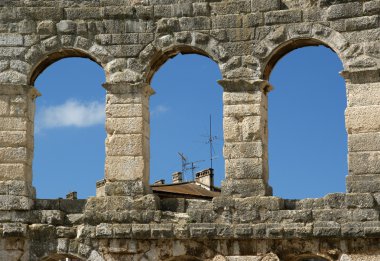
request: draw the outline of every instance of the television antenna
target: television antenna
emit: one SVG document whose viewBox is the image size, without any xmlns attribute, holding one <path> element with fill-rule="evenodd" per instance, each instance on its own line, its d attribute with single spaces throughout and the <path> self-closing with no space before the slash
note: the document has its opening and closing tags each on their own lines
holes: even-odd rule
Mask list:
<svg viewBox="0 0 380 261">
<path fill-rule="evenodd" d="M 212 116 L 210 113 L 209 124 L 209 133 L 208 142 L 207 140 L 206 144 L 209 144 L 210 162 L 210 167 L 212 170 L 213 166 L 213 159 L 214 159 L 218 158 L 214 156 L 215 151 L 213 145 L 214 141 L 218 139 L 218 137 L 212 135 Z"/>
<path fill-rule="evenodd" d="M 182 165 L 182 172 L 184 175 L 189 171 L 191 171 L 193 181 L 194 179 L 194 171 L 199 167 L 195 164 L 197 163 L 206 161 L 205 160 L 201 160 L 190 162 L 188 162 L 188 160 L 184 153 L 178 152 L 179 155 L 181 159 Z"/>
</svg>

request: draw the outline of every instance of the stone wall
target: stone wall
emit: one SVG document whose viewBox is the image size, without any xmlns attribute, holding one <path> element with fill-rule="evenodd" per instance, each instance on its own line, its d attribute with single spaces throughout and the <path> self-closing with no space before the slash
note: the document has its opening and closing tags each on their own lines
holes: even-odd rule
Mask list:
<svg viewBox="0 0 380 261">
<path fill-rule="evenodd" d="M 57 260 L 66 257 L 88 260 L 274 260 L 295 261 L 315 257 L 338 261 L 380 260 L 380 228 L 379 211 L 380 189 L 380 30 L 379 25 L 380 1 L 353 0 L 95 0 L 1 0 L 0 5 L 0 240 L 0 260 Z M 267 93 L 272 89 L 267 78 L 278 60 L 291 50 L 309 45 L 326 45 L 337 53 L 343 63 L 347 90 L 346 128 L 348 133 L 349 171 L 347 178 L 347 194 L 332 194 L 320 199 L 288 200 L 273 197 L 268 181 L 267 122 Z M 185 210 L 164 211 L 158 198 L 149 193 L 149 98 L 154 92 L 149 85 L 153 75 L 165 61 L 179 53 L 194 53 L 208 56 L 218 64 L 223 76 L 220 83 L 224 90 L 224 153 L 226 172 L 222 187 L 222 196 L 210 202 L 187 200 Z M 71 200 L 36 200 L 32 180 L 34 102 L 39 93 L 33 86 L 35 79 L 49 64 L 66 57 L 86 57 L 100 64 L 106 73 L 106 149 L 105 182 L 98 187 L 97 196 L 83 201 Z"/>
</svg>

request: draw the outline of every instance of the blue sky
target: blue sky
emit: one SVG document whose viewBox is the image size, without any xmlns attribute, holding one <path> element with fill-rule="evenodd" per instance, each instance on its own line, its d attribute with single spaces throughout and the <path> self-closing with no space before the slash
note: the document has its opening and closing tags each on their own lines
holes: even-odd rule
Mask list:
<svg viewBox="0 0 380 261">
<path fill-rule="evenodd" d="M 332 192 L 344 192 L 347 172 L 347 137 L 344 126 L 344 111 L 346 104 L 344 79 L 337 73 L 342 70 L 342 65 L 335 53 L 324 47 L 308 47 L 293 51 L 278 62 L 271 74 L 270 81 L 275 88 L 269 95 L 269 147 L 270 183 L 274 190 L 274 195 L 289 198 L 320 197 Z M 48 67 L 37 79 L 35 86 L 43 95 L 37 99 L 35 131 L 35 156 L 33 166 L 34 175 L 33 182 L 37 190 L 37 198 L 53 198 L 64 197 L 68 192 L 76 190 L 80 199 L 95 195 L 95 182 L 104 178 L 104 141 L 106 136 L 104 126 L 104 113 L 105 91 L 101 85 L 106 80 L 102 68 L 90 60 L 79 58 L 67 58 L 59 61 Z M 218 66 L 208 58 L 196 55 L 179 55 L 164 64 L 154 76 L 151 84 L 156 93 L 151 98 L 151 182 L 163 178 L 170 184 L 172 172 L 181 171 L 181 162 L 178 151 L 187 156 L 189 162 L 200 161 L 195 164 L 198 170 L 209 168 L 209 147 L 207 143 L 209 128 L 209 115 L 212 115 L 213 136 L 218 136 L 214 143 L 215 157 L 214 164 L 216 184 L 219 185 L 224 176 L 222 116 L 222 89 L 217 83 L 221 76 Z M 192 179 L 191 171 L 187 171 L 185 179 Z"/>
</svg>

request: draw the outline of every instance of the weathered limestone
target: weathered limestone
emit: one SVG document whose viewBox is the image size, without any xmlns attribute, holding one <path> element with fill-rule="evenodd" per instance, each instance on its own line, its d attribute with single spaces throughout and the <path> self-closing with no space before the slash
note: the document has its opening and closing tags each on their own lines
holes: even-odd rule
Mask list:
<svg viewBox="0 0 380 261">
<path fill-rule="evenodd" d="M 104 192 L 105 196 L 140 196 L 149 193 L 149 162 L 150 158 L 149 141 L 150 132 L 149 127 L 149 98 L 154 92 L 149 85 L 143 84 L 141 85 L 131 84 L 127 82 L 114 83 L 107 83 L 103 85 L 107 89 L 106 108 L 106 129 L 107 133 L 106 146 L 106 154 L 105 177 Z"/>
<path fill-rule="evenodd" d="M 39 94 L 33 87 L 25 85 L 0 85 L 1 99 L 1 128 L 0 133 L 2 141 L 0 145 L 0 195 L 1 199 L 0 210 L 28 210 L 32 207 L 35 194 L 32 184 L 33 136 L 34 100 Z M 6 38 L 9 40 L 4 40 L 7 45 L 11 39 Z"/>
<path fill-rule="evenodd" d="M 255 195 L 258 196 L 271 195 L 271 189 L 268 184 L 268 180 L 267 131 L 266 127 L 267 121 L 267 101 L 266 92 L 270 90 L 270 85 L 266 81 L 224 80 L 218 81 L 224 89 L 223 99 L 224 105 L 224 154 L 226 170 L 225 177 L 222 187 L 222 193 L 226 195 L 231 195 L 243 197 Z"/>
<path fill-rule="evenodd" d="M 380 0 L 330 0 L 185 0 L 112 0 L 88 1 L 6 0 L 0 2 L 0 260 L 61 260 L 65 258 L 96 261 L 133 260 L 300 261 L 306 258 L 333 261 L 374 261 L 380 258 L 379 208 L 380 200 L 380 59 L 379 24 Z M 318 199 L 289 200 L 273 197 L 268 182 L 270 172 L 268 168 L 267 93 L 271 88 L 267 81 L 273 68 L 280 58 L 296 48 L 321 44 L 330 47 L 342 59 L 347 90 L 346 126 L 348 135 L 348 160 L 347 193 L 334 193 Z M 181 199 L 160 200 L 149 192 L 149 97 L 153 92 L 149 84 L 155 72 L 169 59 L 179 53 L 194 53 L 208 56 L 218 64 L 223 77 L 220 83 L 224 90 L 224 152 L 226 171 L 222 187 L 222 196 L 209 201 Z M 97 196 L 84 200 L 65 199 L 53 200 L 35 199 L 32 178 L 34 101 L 38 93 L 32 86 L 39 74 L 52 63 L 66 57 L 84 57 L 92 59 L 104 68 L 107 81 L 106 125 L 107 129 L 105 179 L 97 183 Z"/>
</svg>

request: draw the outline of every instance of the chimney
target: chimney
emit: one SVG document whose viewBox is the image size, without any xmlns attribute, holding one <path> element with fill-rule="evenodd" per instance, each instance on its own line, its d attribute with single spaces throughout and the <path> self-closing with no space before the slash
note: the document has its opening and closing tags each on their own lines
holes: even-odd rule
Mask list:
<svg viewBox="0 0 380 261">
<path fill-rule="evenodd" d="M 160 179 L 160 180 L 155 181 L 153 185 L 164 185 L 165 184 L 165 180 L 164 179 Z"/>
<path fill-rule="evenodd" d="M 66 195 L 66 199 L 75 200 L 77 200 L 77 193 L 78 192 L 75 191 L 71 192 Z"/>
<path fill-rule="evenodd" d="M 209 168 L 196 173 L 195 182 L 202 187 L 208 190 L 212 190 L 214 186 L 214 176 L 213 169 L 211 168 Z"/>
<path fill-rule="evenodd" d="M 174 184 L 178 183 L 182 183 L 183 181 L 183 177 L 182 172 L 176 172 L 172 174 L 172 183 Z"/>
</svg>

